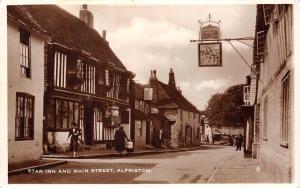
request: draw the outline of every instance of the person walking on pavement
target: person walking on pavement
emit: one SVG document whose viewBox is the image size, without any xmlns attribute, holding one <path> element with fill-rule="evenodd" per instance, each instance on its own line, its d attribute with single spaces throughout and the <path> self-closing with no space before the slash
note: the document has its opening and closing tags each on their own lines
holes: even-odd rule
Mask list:
<svg viewBox="0 0 300 188">
<path fill-rule="evenodd" d="M 75 157 L 78 150 L 79 140 L 79 136 L 81 135 L 81 131 L 77 124 L 73 122 L 72 125 L 72 127 L 70 131 L 69 130 L 69 134 L 67 140 L 71 137 L 70 144 L 70 150 L 74 151 L 73 152 L 73 157 Z"/>
<path fill-rule="evenodd" d="M 115 149 L 121 156 L 121 154 L 125 149 L 125 137 L 127 141 L 129 140 L 123 128 L 124 127 L 120 127 L 118 128 L 120 129 L 116 130 L 115 135 Z"/>
<path fill-rule="evenodd" d="M 240 134 L 236 139 L 236 144 L 237 146 L 236 151 L 239 151 L 237 150 L 241 151 L 241 147 L 243 142 L 243 136 Z"/>
</svg>

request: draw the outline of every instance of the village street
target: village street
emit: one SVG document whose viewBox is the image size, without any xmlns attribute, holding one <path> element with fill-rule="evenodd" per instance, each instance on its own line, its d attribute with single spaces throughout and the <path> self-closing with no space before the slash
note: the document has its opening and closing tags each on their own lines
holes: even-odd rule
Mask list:
<svg viewBox="0 0 300 188">
<path fill-rule="evenodd" d="M 74 183 L 78 184 L 83 183 L 164 183 L 216 183 L 218 176 L 218 170 L 222 170 L 222 164 L 236 156 L 242 156 L 242 151 L 235 151 L 235 147 L 229 146 L 222 147 L 220 146 L 213 146 L 203 150 L 197 150 L 191 151 L 149 155 L 141 156 L 138 157 L 105 159 L 69 159 L 67 164 L 50 169 L 37 171 L 25 174 L 15 175 L 9 177 L 9 183 L 16 183 L 20 182 L 25 183 Z M 235 172 L 232 166 L 231 168 L 231 174 Z M 253 179 L 250 181 L 257 181 Z M 214 169 L 219 168 L 217 171 Z"/>
</svg>

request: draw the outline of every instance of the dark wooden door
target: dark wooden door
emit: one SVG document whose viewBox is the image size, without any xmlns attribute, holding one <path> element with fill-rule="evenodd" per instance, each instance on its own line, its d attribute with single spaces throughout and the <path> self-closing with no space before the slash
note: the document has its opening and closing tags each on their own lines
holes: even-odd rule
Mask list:
<svg viewBox="0 0 300 188">
<path fill-rule="evenodd" d="M 148 120 L 146 123 L 146 145 L 149 145 L 150 143 L 150 123 Z"/>
</svg>

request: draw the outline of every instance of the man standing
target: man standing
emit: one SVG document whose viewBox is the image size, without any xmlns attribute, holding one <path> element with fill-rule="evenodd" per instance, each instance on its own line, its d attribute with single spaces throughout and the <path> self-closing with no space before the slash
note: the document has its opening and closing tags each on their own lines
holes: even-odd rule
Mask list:
<svg viewBox="0 0 300 188">
<path fill-rule="evenodd" d="M 243 143 L 243 136 L 240 134 L 236 139 L 236 144 L 237 146 L 236 151 L 239 151 L 237 150 L 241 151 L 241 147 Z"/>
</svg>

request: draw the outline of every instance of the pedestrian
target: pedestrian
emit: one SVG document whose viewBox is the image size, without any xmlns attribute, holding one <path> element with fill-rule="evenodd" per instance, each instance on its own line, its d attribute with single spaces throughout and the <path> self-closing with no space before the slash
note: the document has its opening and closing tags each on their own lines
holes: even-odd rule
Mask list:
<svg viewBox="0 0 300 188">
<path fill-rule="evenodd" d="M 81 131 L 77 124 L 73 122 L 72 124 L 72 128 L 70 129 L 69 134 L 67 140 L 71 137 L 70 144 L 70 150 L 73 151 L 73 157 L 75 157 L 78 150 L 78 147 L 79 143 L 77 142 L 81 141 L 79 139 L 80 134 L 81 136 Z"/>
<path fill-rule="evenodd" d="M 121 156 L 121 154 L 125 149 L 125 137 L 127 141 L 129 140 L 125 132 L 123 127 L 119 127 L 119 128 L 120 129 L 116 130 L 115 135 L 115 149 Z"/>
<path fill-rule="evenodd" d="M 243 143 L 243 136 L 241 134 L 235 139 L 237 139 L 236 144 L 237 146 L 236 151 L 239 151 L 237 150 L 241 151 L 241 147 Z"/>
</svg>

